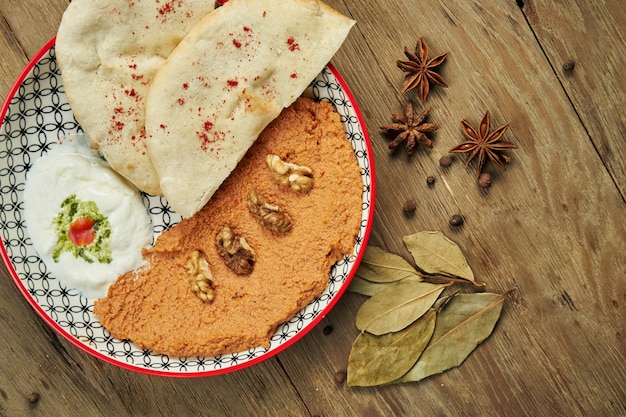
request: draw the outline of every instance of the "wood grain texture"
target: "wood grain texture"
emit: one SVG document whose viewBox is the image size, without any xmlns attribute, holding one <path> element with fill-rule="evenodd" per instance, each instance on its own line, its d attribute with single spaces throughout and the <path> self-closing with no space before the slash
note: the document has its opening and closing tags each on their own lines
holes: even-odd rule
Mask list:
<svg viewBox="0 0 626 417">
<path fill-rule="evenodd" d="M 68 0 L 58 0 L 37 2 L 35 1 L 3 0 L 0 4 L 0 12 L 6 21 L 19 45 L 19 47 L 28 57 L 32 57 L 47 41 L 55 35 L 63 12 L 70 3 Z"/>
<path fill-rule="evenodd" d="M 597 151 L 620 190 L 622 197 L 626 200 L 626 155 L 623 147 L 618 145 L 626 138 L 626 80 L 623 75 L 623 70 L 626 66 L 626 55 L 624 51 L 626 43 L 626 7 L 621 0 L 604 0 L 591 3 L 586 1 L 574 0 L 559 2 L 535 0 L 525 2 L 524 12 L 559 81 L 563 86 Z M 563 64 L 569 61 L 575 64 L 572 71 L 563 70 Z"/>
<path fill-rule="evenodd" d="M 27 64 L 28 58 L 22 49 L 6 19 L 0 15 L 0 47 L 2 51 L 2 56 L 3 64 L 0 68 L 0 87 L 3 94 L 3 100 L 9 90 L 23 67 Z"/>
<path fill-rule="evenodd" d="M 99 361 L 56 335 L 32 310 L 2 267 L 0 280 L 0 416 L 41 415 L 139 416 L 143 415 L 280 416 L 445 416 L 508 415 L 626 416 L 626 341 L 626 175 L 625 82 L 621 72 L 626 60 L 624 28 L 626 5 L 621 0 L 602 0 L 598 2 L 527 0 L 521 9 L 514 0 L 496 2 L 413 0 L 328 0 L 329 4 L 358 21 L 333 62 L 345 79 L 359 103 L 372 139 L 378 190 L 375 222 L 370 241 L 410 259 L 401 236 L 422 230 L 441 230 L 462 248 L 478 280 L 487 283 L 487 291 L 501 292 L 518 287 L 506 302 L 495 332 L 460 367 L 417 383 L 371 388 L 350 388 L 334 381 L 334 373 L 345 370 L 351 345 L 358 332 L 354 324 L 355 313 L 365 298 L 348 292 L 321 324 L 288 350 L 258 365 L 229 375 L 199 379 L 169 379 L 136 374 Z M 428 42 L 433 55 L 446 51 L 449 55 L 440 72 L 450 87 L 434 87 L 426 103 L 432 106 L 430 121 L 439 125 L 431 149 L 419 148 L 411 158 L 402 150 L 390 151 L 379 126 L 390 122 L 390 113 L 402 111 L 406 98 L 423 107 L 414 91 L 403 96 L 400 91 L 404 74 L 395 66 L 405 46 L 412 49 L 420 35 Z M 4 97 L 29 58 L 55 33 L 67 0 L 8 0 L 0 3 L 0 91 Z M 476 126 L 488 109 L 494 124 L 511 123 L 503 139 L 517 144 L 506 172 L 488 164 L 494 185 L 485 191 L 475 185 L 473 164 L 466 169 L 463 156 L 455 156 L 453 166 L 441 169 L 437 160 L 462 139 L 461 118 Z M 402 212 L 402 203 L 411 197 L 417 201 L 417 211 L 409 217 Z M 448 218 L 458 212 L 467 220 L 461 228 L 448 227 Z M 565 74 L 561 65 L 566 58 L 575 60 L 575 69 Z M 25 397 L 34 390 L 42 395 L 36 404 L 30 404 Z M 425 183 L 429 174 L 437 179 L 432 187 Z M 331 334 L 324 334 L 324 326 L 333 326 Z"/>
</svg>

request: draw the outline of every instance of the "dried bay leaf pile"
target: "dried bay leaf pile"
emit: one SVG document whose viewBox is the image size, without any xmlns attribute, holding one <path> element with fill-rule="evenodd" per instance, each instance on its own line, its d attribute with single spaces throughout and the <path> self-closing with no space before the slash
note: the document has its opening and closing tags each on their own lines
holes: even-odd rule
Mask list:
<svg viewBox="0 0 626 417">
<path fill-rule="evenodd" d="M 425 231 L 404 237 L 404 242 L 420 270 L 416 269 L 402 257 L 375 246 L 368 246 L 349 290 L 369 297 L 360 308 L 356 316 L 356 326 L 361 332 L 354 342 L 348 359 L 347 380 L 348 386 L 373 386 L 392 383 L 417 381 L 460 365 L 480 343 L 490 336 L 500 316 L 504 301 L 510 292 L 499 294 L 486 292 L 441 294 L 456 282 L 470 283 L 477 287 L 484 287 L 483 283 L 476 281 L 468 262 L 457 245 L 440 232 Z"/>
</svg>

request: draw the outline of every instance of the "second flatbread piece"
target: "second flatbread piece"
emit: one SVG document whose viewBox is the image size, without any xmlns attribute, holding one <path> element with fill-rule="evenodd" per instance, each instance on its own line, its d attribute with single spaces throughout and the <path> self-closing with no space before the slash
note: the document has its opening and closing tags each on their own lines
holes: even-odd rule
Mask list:
<svg viewBox="0 0 626 417">
<path fill-rule="evenodd" d="M 155 77 L 147 98 L 146 109 L 146 126 L 148 150 L 160 179 L 160 187 L 173 209 L 186 218 L 199 211 L 228 176 L 264 128 L 298 97 L 338 50 L 355 22 L 318 0 L 239 0 L 228 2 L 201 20 L 170 55 Z"/>
</svg>

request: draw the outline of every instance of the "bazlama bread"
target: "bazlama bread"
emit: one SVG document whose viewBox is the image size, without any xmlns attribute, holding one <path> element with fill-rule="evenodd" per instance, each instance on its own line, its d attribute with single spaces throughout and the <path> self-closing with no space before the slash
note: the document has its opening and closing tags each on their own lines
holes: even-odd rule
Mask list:
<svg viewBox="0 0 626 417">
<path fill-rule="evenodd" d="M 185 217 L 190 217 L 201 209 L 231 172 L 264 128 L 298 97 L 338 50 L 355 22 L 319 1 L 313 0 L 234 0 L 206 15 L 178 45 L 158 71 L 149 90 L 146 103 L 146 127 L 148 151 L 158 175 L 162 192 L 174 210 Z"/>
</svg>

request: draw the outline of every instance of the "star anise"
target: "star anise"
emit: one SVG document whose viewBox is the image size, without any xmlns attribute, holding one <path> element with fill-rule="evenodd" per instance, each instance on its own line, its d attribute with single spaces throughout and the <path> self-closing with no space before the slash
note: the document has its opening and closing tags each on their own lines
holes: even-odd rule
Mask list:
<svg viewBox="0 0 626 417">
<path fill-rule="evenodd" d="M 427 147 L 433 148 L 432 141 L 424 134 L 436 131 L 439 127 L 437 125 L 429 123 L 423 123 L 430 110 L 430 105 L 425 108 L 419 114 L 415 115 L 411 102 L 407 100 L 405 110 L 405 115 L 392 114 L 393 123 L 379 127 L 381 129 L 390 132 L 396 132 L 397 136 L 388 145 L 389 149 L 394 149 L 404 142 L 408 155 L 412 155 L 418 142 Z"/>
<path fill-rule="evenodd" d="M 447 53 L 440 54 L 433 58 L 428 59 L 429 49 L 425 41 L 420 37 L 416 43 L 415 53 L 411 52 L 405 47 L 404 52 L 409 61 L 397 61 L 397 65 L 402 71 L 407 72 L 404 81 L 402 91 L 403 94 L 417 87 L 420 95 L 421 101 L 424 103 L 430 90 L 430 82 L 447 88 L 447 85 L 439 74 L 433 71 L 434 68 L 442 64 L 447 57 Z"/>
<path fill-rule="evenodd" d="M 462 128 L 464 133 L 469 139 L 450 149 L 449 152 L 456 153 L 469 153 L 466 160 L 466 167 L 471 160 L 477 157 L 476 176 L 478 178 L 482 171 L 484 165 L 488 159 L 493 161 L 498 164 L 501 168 L 505 168 L 504 163 L 509 163 L 512 159 L 502 151 L 518 148 L 514 143 L 506 142 L 500 140 L 505 131 L 508 127 L 509 123 L 502 124 L 493 130 L 490 130 L 490 118 L 488 110 L 484 116 L 477 130 L 470 126 L 468 122 L 464 120 L 461 121 Z"/>
</svg>

